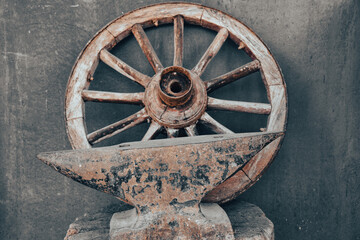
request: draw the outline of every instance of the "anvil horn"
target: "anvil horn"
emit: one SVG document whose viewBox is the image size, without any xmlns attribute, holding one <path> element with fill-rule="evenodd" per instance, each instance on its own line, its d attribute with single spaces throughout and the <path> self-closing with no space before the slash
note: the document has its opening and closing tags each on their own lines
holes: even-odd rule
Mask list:
<svg viewBox="0 0 360 240">
<path fill-rule="evenodd" d="M 174 197 L 179 195 L 179 191 L 188 192 L 189 198 L 201 200 L 204 194 L 225 180 L 271 142 L 284 134 L 281 132 L 268 132 L 264 133 L 250 133 L 219 135 L 212 135 L 160 140 L 153 140 L 145 142 L 134 142 L 121 144 L 116 146 L 78 150 L 52 152 L 39 154 L 38 158 L 61 173 L 83 184 L 101 191 L 109 193 L 126 202 L 134 204 L 138 202 L 137 198 L 143 193 L 153 196 L 157 194 L 166 193 L 160 200 L 155 197 L 150 197 L 148 201 L 172 201 Z"/>
</svg>

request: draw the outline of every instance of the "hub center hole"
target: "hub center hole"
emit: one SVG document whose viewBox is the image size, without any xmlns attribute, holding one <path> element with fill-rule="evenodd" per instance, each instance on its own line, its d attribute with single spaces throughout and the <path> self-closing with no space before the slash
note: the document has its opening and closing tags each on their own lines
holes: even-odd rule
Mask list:
<svg viewBox="0 0 360 240">
<path fill-rule="evenodd" d="M 181 84 L 177 81 L 172 81 L 170 84 L 170 90 L 174 93 L 178 93 L 182 91 L 183 90 Z"/>
<path fill-rule="evenodd" d="M 180 68 L 181 69 L 172 69 L 169 71 L 164 72 L 161 76 L 160 83 L 160 87 L 162 91 L 166 94 L 171 97 L 180 97 L 188 92 L 191 87 L 191 82 L 186 72 Z"/>
</svg>

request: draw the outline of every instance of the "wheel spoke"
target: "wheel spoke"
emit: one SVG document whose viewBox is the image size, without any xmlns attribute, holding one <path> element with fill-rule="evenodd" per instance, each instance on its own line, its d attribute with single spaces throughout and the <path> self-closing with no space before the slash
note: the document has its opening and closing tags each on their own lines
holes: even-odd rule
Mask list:
<svg viewBox="0 0 360 240">
<path fill-rule="evenodd" d="M 200 76 L 202 75 L 202 74 L 205 70 L 207 66 L 210 62 L 215 56 L 218 52 L 223 44 L 227 38 L 229 33 L 228 32 L 226 28 L 222 28 L 218 33 L 202 57 L 197 64 L 192 70 L 195 73 Z"/>
<path fill-rule="evenodd" d="M 148 76 L 136 70 L 118 58 L 105 49 L 102 49 L 100 53 L 100 59 L 106 64 L 118 72 L 132 80 L 136 82 L 145 87 L 150 82 L 151 78 Z"/>
<path fill-rule="evenodd" d="M 166 130 L 168 137 L 173 138 L 178 137 L 179 133 L 180 130 L 178 129 L 170 128 L 166 128 Z"/>
<path fill-rule="evenodd" d="M 270 114 L 271 110 L 271 104 L 250 102 L 236 101 L 218 99 L 210 97 L 208 97 L 208 109 L 223 110 L 231 111 L 244 112 L 258 114 Z"/>
<path fill-rule="evenodd" d="M 185 127 L 185 130 L 188 136 L 197 136 L 198 134 L 196 127 L 196 124 L 192 124 L 194 125 L 191 125 L 187 127 Z"/>
<path fill-rule="evenodd" d="M 260 69 L 260 62 L 257 60 L 255 60 L 242 66 L 230 72 L 224 74 L 211 80 L 205 82 L 207 86 L 207 91 L 210 92 L 218 88 L 222 87 L 226 85 L 250 74 Z"/>
<path fill-rule="evenodd" d="M 184 25 L 184 21 L 183 17 L 178 15 L 174 19 L 174 57 L 173 64 L 176 66 L 182 66 L 183 60 L 183 43 Z"/>
<path fill-rule="evenodd" d="M 86 101 L 98 102 L 115 103 L 119 103 L 138 104 L 142 104 L 142 100 L 144 96 L 144 92 L 134 93 L 121 93 L 109 92 L 101 91 L 83 90 L 82 95 L 83 100 Z"/>
<path fill-rule="evenodd" d="M 149 40 L 141 25 L 140 24 L 136 24 L 132 27 L 132 31 L 141 48 L 145 55 L 155 72 L 156 72 L 160 71 L 163 67 L 158 57 Z"/>
<path fill-rule="evenodd" d="M 213 131 L 217 133 L 224 134 L 231 134 L 235 132 L 233 132 L 221 124 L 211 117 L 208 113 L 204 113 L 202 117 L 200 119 L 202 123 L 208 127 Z"/>
<path fill-rule="evenodd" d="M 162 128 L 162 126 L 156 122 L 154 121 L 153 120 L 149 127 L 146 133 L 142 139 L 142 141 L 145 141 L 153 139 L 160 131 Z"/>
<path fill-rule="evenodd" d="M 132 115 L 115 123 L 112 124 L 93 132 L 87 135 L 87 138 L 90 144 L 98 143 L 99 142 L 126 130 L 139 124 L 145 121 L 149 118 L 149 117 L 144 108 L 143 109 Z"/>
</svg>

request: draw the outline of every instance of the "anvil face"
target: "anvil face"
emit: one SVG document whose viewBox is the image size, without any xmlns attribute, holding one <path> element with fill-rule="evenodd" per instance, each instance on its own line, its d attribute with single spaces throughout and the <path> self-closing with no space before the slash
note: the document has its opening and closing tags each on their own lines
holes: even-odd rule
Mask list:
<svg viewBox="0 0 360 240">
<path fill-rule="evenodd" d="M 199 204 L 204 195 L 237 171 L 268 144 L 284 134 L 277 132 L 273 133 L 252 133 L 202 136 L 128 143 L 110 147 L 43 153 L 37 157 L 61 173 L 85 185 L 113 195 L 119 199 L 135 206 L 138 215 L 137 226 L 142 227 L 147 224 L 151 224 L 155 221 L 165 229 L 169 220 L 183 223 L 179 228 L 184 228 L 188 225 L 187 221 L 203 222 L 205 226 L 210 220 L 204 218 L 204 214 L 200 214 Z"/>
</svg>

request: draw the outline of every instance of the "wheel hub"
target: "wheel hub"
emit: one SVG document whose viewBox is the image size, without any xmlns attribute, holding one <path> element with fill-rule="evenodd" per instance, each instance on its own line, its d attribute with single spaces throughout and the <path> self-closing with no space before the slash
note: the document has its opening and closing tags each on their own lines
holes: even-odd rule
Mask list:
<svg viewBox="0 0 360 240">
<path fill-rule="evenodd" d="M 176 66 L 171 66 L 160 71 L 154 76 L 146 88 L 144 101 L 145 107 L 149 115 L 157 122 L 165 127 L 176 128 L 182 128 L 190 125 L 197 121 L 205 111 L 207 103 L 207 93 L 205 85 L 199 76 L 182 67 Z"/>
</svg>

